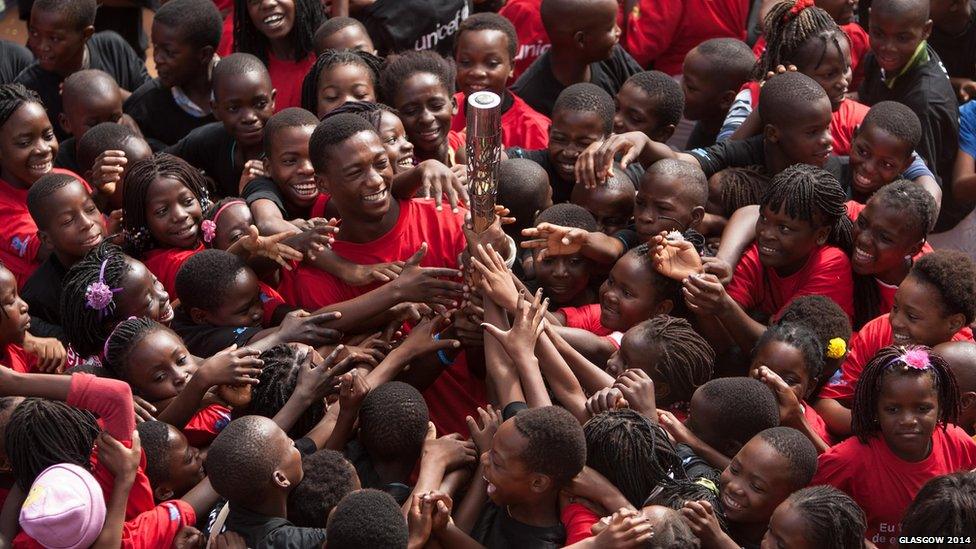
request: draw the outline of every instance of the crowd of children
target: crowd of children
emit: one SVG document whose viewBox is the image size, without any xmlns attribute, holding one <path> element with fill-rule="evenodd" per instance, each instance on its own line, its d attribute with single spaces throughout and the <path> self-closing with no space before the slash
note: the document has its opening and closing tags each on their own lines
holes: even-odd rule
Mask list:
<svg viewBox="0 0 976 549">
<path fill-rule="evenodd" d="M 95 0 L 22 1 L 27 46 L 0 41 L 0 547 L 253 548 L 861 548 L 976 546 L 976 11 L 967 0 L 170 0 L 153 7 L 150 67 L 139 32 Z M 482 90 L 498 95 L 501 109 L 494 217 L 474 220 L 468 184 L 467 99 Z"/>
</svg>

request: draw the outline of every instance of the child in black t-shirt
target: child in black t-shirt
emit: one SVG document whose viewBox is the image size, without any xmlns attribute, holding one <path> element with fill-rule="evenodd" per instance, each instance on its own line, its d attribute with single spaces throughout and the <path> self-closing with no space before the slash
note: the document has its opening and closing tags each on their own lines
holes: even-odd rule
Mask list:
<svg viewBox="0 0 976 549">
<path fill-rule="evenodd" d="M 659 71 L 644 71 L 631 76 L 621 87 L 615 96 L 616 110 L 614 118 L 614 132 L 642 131 L 655 141 L 666 142 L 670 139 L 681 119 L 685 100 L 681 86 L 674 79 Z"/>
<path fill-rule="evenodd" d="M 928 42 L 939 55 L 948 74 L 952 85 L 958 96 L 960 103 L 966 102 L 976 96 L 976 32 L 976 13 L 969 0 L 932 0 L 930 4 L 930 15 L 933 26 Z"/>
<path fill-rule="evenodd" d="M 737 93 L 750 78 L 757 58 L 743 41 L 732 38 L 714 38 L 701 43 L 686 55 L 683 65 L 682 89 L 685 101 L 684 118 L 697 122 L 684 149 L 689 150 L 713 145 Z"/>
<path fill-rule="evenodd" d="M 322 23 L 316 31 L 313 38 L 316 56 L 320 55 L 327 50 L 343 50 L 364 51 L 375 55 L 377 51 L 369 34 L 361 22 L 353 18 L 340 16 L 331 18 Z"/>
<path fill-rule="evenodd" d="M 585 208 L 594 218 L 596 222 L 596 230 L 610 236 L 633 225 L 634 204 L 636 192 L 634 184 L 625 172 L 615 165 L 614 170 L 614 177 L 608 178 L 605 184 L 593 188 L 589 188 L 582 185 L 574 185 L 571 195 L 571 202 Z"/>
<path fill-rule="evenodd" d="M 72 74 L 64 81 L 62 91 L 62 101 L 63 111 L 59 116 L 58 122 L 63 130 L 72 137 L 62 141 L 55 162 L 56 167 L 67 169 L 79 174 L 83 172 L 77 160 L 78 144 L 86 132 L 97 124 L 104 122 L 123 122 L 123 100 L 121 90 L 111 76 L 101 70 L 84 70 Z"/>
<path fill-rule="evenodd" d="M 219 46 L 223 25 L 221 15 L 211 0 L 170 0 L 156 11 L 152 26 L 153 56 L 158 77 L 147 82 L 134 91 L 125 104 L 125 110 L 138 124 L 147 139 L 157 140 L 166 145 L 174 144 L 194 129 L 214 121 L 211 106 L 211 72 L 216 61 L 215 52 Z"/>
<path fill-rule="evenodd" d="M 65 78 L 75 72 L 85 69 L 99 69 L 113 77 L 124 92 L 125 97 L 149 79 L 144 63 L 121 37 L 111 31 L 94 34 L 96 0 L 40 0 L 34 3 L 29 22 L 28 46 L 35 55 L 36 62 L 21 73 L 15 81 L 21 83 L 40 94 L 52 120 L 58 120 L 62 110 L 60 87 Z M 62 139 L 68 135 L 61 128 L 55 127 L 56 134 Z"/>
</svg>

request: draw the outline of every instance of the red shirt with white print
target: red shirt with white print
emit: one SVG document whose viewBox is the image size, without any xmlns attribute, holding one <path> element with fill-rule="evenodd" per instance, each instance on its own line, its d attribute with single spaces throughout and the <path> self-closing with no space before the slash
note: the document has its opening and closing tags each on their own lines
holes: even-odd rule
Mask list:
<svg viewBox="0 0 976 549">
<path fill-rule="evenodd" d="M 515 28 L 519 44 L 514 61 L 514 71 L 510 82 L 515 82 L 522 73 L 540 56 L 551 47 L 548 35 L 542 23 L 540 12 L 541 0 L 508 0 L 498 13 L 509 20 Z"/>
</svg>

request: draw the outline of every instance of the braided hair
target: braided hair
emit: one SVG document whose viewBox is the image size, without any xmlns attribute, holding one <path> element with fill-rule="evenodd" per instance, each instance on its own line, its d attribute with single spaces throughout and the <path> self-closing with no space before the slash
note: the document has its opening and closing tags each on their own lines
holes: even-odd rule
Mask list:
<svg viewBox="0 0 976 549">
<path fill-rule="evenodd" d="M 294 7 L 295 12 L 293 26 L 289 34 L 293 55 L 291 61 L 301 61 L 314 52 L 314 33 L 326 18 L 319 0 L 294 0 Z M 249 53 L 255 55 L 267 66 L 269 60 L 268 54 L 270 46 L 268 38 L 256 28 L 248 12 L 247 5 L 249 0 L 235 0 L 234 13 L 234 37 L 235 51 Z"/>
<path fill-rule="evenodd" d="M 928 536 L 932 531 L 948 536 L 976 536 L 976 472 L 966 471 L 938 476 L 927 481 L 908 508 L 902 521 L 902 536 Z"/>
<path fill-rule="evenodd" d="M 716 517 L 723 532 L 728 532 L 728 525 L 719 495 L 719 476 L 716 471 L 715 474 L 703 476 L 694 479 L 686 478 L 677 479 L 663 484 L 649 497 L 644 501 L 642 506 L 659 505 L 680 511 L 688 501 L 708 501 L 715 511 Z"/>
<path fill-rule="evenodd" d="M 354 114 L 363 118 L 369 122 L 378 133 L 379 131 L 383 112 L 387 112 L 399 117 L 400 115 L 399 111 L 384 103 L 363 101 L 349 101 L 326 114 L 323 119 L 345 113 Z"/>
<path fill-rule="evenodd" d="M 210 205 L 208 184 L 204 176 L 195 168 L 179 157 L 166 153 L 158 153 L 150 157 L 135 162 L 126 170 L 123 187 L 123 208 L 124 212 L 123 223 L 126 251 L 137 258 L 144 252 L 156 246 L 155 239 L 151 233 L 147 224 L 146 207 L 150 187 L 157 179 L 166 178 L 178 180 L 192 192 L 204 210 Z"/>
<path fill-rule="evenodd" d="M 740 208 L 751 205 L 759 204 L 769 184 L 769 177 L 762 166 L 755 165 L 744 167 L 732 167 L 722 170 L 718 175 L 721 188 L 721 203 L 724 217 L 729 217 Z"/>
<path fill-rule="evenodd" d="M 804 488 L 793 493 L 787 500 L 791 505 L 806 521 L 805 536 L 811 541 L 813 546 L 829 549 L 853 549 L 862 547 L 867 525 L 865 513 L 852 498 L 837 488 L 827 485 L 821 485 Z"/>
<path fill-rule="evenodd" d="M 18 486 L 27 493 L 37 476 L 49 466 L 61 463 L 70 463 L 86 469 L 90 469 L 90 457 L 95 439 L 99 431 L 93 415 L 89 412 L 72 407 L 62 402 L 36 398 L 27 398 L 15 408 L 10 417 L 4 437 L 6 451 Z"/>
<path fill-rule="evenodd" d="M 715 352 L 706 340 L 698 334 L 686 319 L 667 315 L 657 315 L 633 327 L 635 336 L 654 347 L 656 376 L 670 388 L 668 402 L 660 398 L 660 404 L 667 405 L 677 402 L 688 402 L 697 388 L 711 379 L 715 357 Z"/>
<path fill-rule="evenodd" d="M 317 113 L 318 99 L 318 92 L 320 77 L 325 70 L 344 65 L 353 65 L 363 67 L 368 74 L 374 91 L 374 97 L 378 96 L 379 88 L 380 70 L 383 64 L 383 59 L 368 52 L 355 50 L 333 50 L 329 49 L 318 56 L 313 66 L 305 76 L 301 87 L 301 107 L 313 113 Z"/>
<path fill-rule="evenodd" d="M 167 330 L 168 328 L 149 318 L 142 317 L 140 318 L 131 318 L 121 321 L 107 336 L 104 347 L 106 351 L 103 364 L 106 369 L 119 379 L 127 380 L 128 358 L 130 351 L 149 334 L 159 330 Z"/>
<path fill-rule="evenodd" d="M 789 217 L 810 223 L 813 227 L 824 226 L 831 228 L 827 242 L 840 248 L 850 255 L 853 247 L 852 223 L 847 216 L 846 202 L 847 196 L 840 184 L 834 176 L 825 170 L 805 164 L 796 164 L 787 168 L 772 178 L 770 185 L 763 197 L 761 206 L 774 211 L 784 210 Z"/>
<path fill-rule="evenodd" d="M 852 431 L 862 443 L 867 443 L 868 438 L 879 431 L 878 404 L 884 379 L 894 375 L 917 377 L 928 375 L 933 376 L 933 385 L 938 397 L 939 409 L 938 423 L 945 432 L 949 424 L 956 424 L 960 408 L 959 391 L 955 377 L 945 360 L 940 355 L 933 353 L 929 347 L 918 345 L 904 346 L 890 346 L 880 349 L 865 367 L 857 384 L 852 411 Z M 925 353 L 929 365 L 922 370 L 910 365 L 905 361 L 908 352 Z"/>
<path fill-rule="evenodd" d="M 826 55 L 828 44 L 832 45 L 841 51 L 840 39 L 847 40 L 846 36 L 827 12 L 814 6 L 812 0 L 795 0 L 780 2 L 772 6 L 764 21 L 764 29 L 766 40 L 766 47 L 755 65 L 753 72 L 753 80 L 762 81 L 767 73 L 775 71 L 778 65 L 800 64 L 796 56 L 808 42 L 815 39 L 820 40 L 822 47 L 814 67 L 818 67 Z"/>
<path fill-rule="evenodd" d="M 247 415 L 257 415 L 272 418 L 281 410 L 296 388 L 298 379 L 297 373 L 302 358 L 292 346 L 282 344 L 271 348 L 260 355 L 260 359 L 264 362 L 259 378 L 259 384 L 253 387 L 251 401 L 247 406 L 234 408 L 232 415 L 234 419 Z M 296 439 L 300 438 L 310 431 L 325 415 L 325 408 L 321 401 L 317 401 L 307 408 L 288 432 L 289 437 Z"/>
<path fill-rule="evenodd" d="M 596 415 L 584 424 L 583 429 L 586 442 L 586 463 L 605 477 L 618 488 L 631 504 L 639 506 L 656 486 L 676 478 L 684 478 L 685 474 L 680 457 L 663 429 L 635 411 L 628 409 L 606 411 Z"/>
<path fill-rule="evenodd" d="M 681 282 L 660 274 L 651 265 L 650 272 L 650 282 L 657 295 L 659 302 L 667 299 L 672 301 L 673 305 L 671 313 L 674 316 L 681 316 L 684 311 L 683 305 L 684 301 L 681 297 Z M 652 256 L 649 244 L 645 242 L 630 250 L 628 253 L 634 253 L 642 264 L 648 264 L 652 262 Z"/>
<path fill-rule="evenodd" d="M 129 270 L 125 255 L 120 247 L 105 241 L 90 251 L 85 256 L 69 269 L 63 280 L 60 308 L 63 329 L 70 344 L 79 355 L 84 357 L 98 355 L 102 350 L 103 344 L 110 332 L 115 320 L 114 309 L 110 307 L 100 310 L 91 309 L 87 303 L 86 293 L 91 285 L 100 281 L 110 288 L 120 288 L 122 279 Z"/>
<path fill-rule="evenodd" d="M 41 98 L 36 91 L 27 88 L 21 84 L 17 83 L 0 85 L 0 128 L 4 127 L 3 126 L 16 110 L 20 108 L 24 103 L 33 102 L 43 105 Z"/>
</svg>

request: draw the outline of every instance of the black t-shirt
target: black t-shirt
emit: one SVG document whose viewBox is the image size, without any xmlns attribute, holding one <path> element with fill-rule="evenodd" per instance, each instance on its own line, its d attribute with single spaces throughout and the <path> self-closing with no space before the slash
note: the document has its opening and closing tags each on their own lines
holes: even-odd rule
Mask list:
<svg viewBox="0 0 976 549">
<path fill-rule="evenodd" d="M 144 136 L 148 139 L 154 139 L 168 146 L 174 144 L 197 128 L 216 121 L 212 114 L 201 117 L 196 117 L 186 112 L 176 104 L 170 89 L 162 85 L 158 79 L 151 79 L 135 90 L 125 102 L 124 109 L 138 124 Z"/>
<path fill-rule="evenodd" d="M 54 161 L 54 167 L 70 170 L 80 175 L 82 171 L 79 166 L 76 156 L 76 140 L 73 136 L 60 142 L 59 147 L 59 151 Z"/>
<path fill-rule="evenodd" d="M 566 87 L 556 79 L 552 71 L 549 51 L 546 51 L 528 67 L 512 87 L 512 91 L 537 111 L 551 118 L 553 107 L 558 96 Z M 590 82 L 606 90 L 611 96 L 615 96 L 620 88 L 629 77 L 643 70 L 631 56 L 618 45 L 614 47 L 609 58 L 590 65 L 591 75 Z"/>
<path fill-rule="evenodd" d="M 528 150 L 517 146 L 506 150 L 508 158 L 522 158 L 530 160 L 540 165 L 547 173 L 552 191 L 552 199 L 554 204 L 570 201 L 571 193 L 575 182 L 561 178 L 550 159 L 548 150 L 544 149 Z M 644 170 L 636 161 L 630 165 L 624 170 L 635 187 L 638 189 Z"/>
<path fill-rule="evenodd" d="M 562 547 L 566 539 L 566 532 L 564 527 L 561 523 L 548 527 L 537 527 L 524 524 L 510 517 L 506 510 L 489 501 L 483 509 L 471 533 L 471 537 L 489 549 L 506 549 L 510 548 L 529 549 L 556 549 Z"/>
<path fill-rule="evenodd" d="M 706 133 L 701 122 L 696 122 L 685 146 L 685 150 L 689 150 L 708 147 L 716 143 L 717 133 L 710 135 Z"/>
<path fill-rule="evenodd" d="M 5 40 L 0 40 L 0 84 L 13 83 L 18 74 L 34 62 L 34 57 L 28 49 L 21 45 Z"/>
<path fill-rule="evenodd" d="M 234 344 L 244 347 L 253 336 L 262 330 L 261 326 L 255 327 L 223 327 L 194 323 L 187 313 L 180 307 L 178 307 L 170 326 L 182 339 L 188 350 L 194 355 L 199 357 L 208 358 Z"/>
<path fill-rule="evenodd" d="M 743 140 L 726 140 L 705 148 L 687 151 L 698 160 L 707 178 L 722 170 L 731 167 L 765 166 L 765 160 L 764 139 L 762 135 L 756 135 Z M 841 164 L 837 157 L 831 155 L 827 160 L 823 168 L 839 179 L 841 175 Z"/>
<path fill-rule="evenodd" d="M 284 200 L 276 184 L 270 178 L 260 177 L 249 182 L 243 190 L 242 197 L 249 206 L 254 202 L 261 199 L 269 200 L 277 206 L 284 220 L 292 217 L 287 210 Z"/>
<path fill-rule="evenodd" d="M 112 76 L 121 88 L 131 91 L 136 89 L 150 78 L 143 62 L 119 35 L 110 31 L 95 33 L 87 43 L 89 55 L 89 68 L 102 70 Z M 40 95 L 59 140 L 63 140 L 67 135 L 58 123 L 58 116 L 63 111 L 59 88 L 64 79 L 58 74 L 43 69 L 35 62 L 18 75 L 15 81 L 35 90 Z"/>
<path fill-rule="evenodd" d="M 937 52 L 942 61 L 944 66 L 950 77 L 965 78 L 972 80 L 976 78 L 976 10 L 972 10 L 965 30 L 958 34 L 952 35 L 942 32 L 934 25 L 928 41 L 929 45 Z"/>
<path fill-rule="evenodd" d="M 238 187 L 243 168 L 235 167 L 234 152 L 237 143 L 220 122 L 215 122 L 195 129 L 176 143 L 164 151 L 179 156 L 214 180 L 216 186 L 215 191 L 219 197 L 238 196 Z"/>
<path fill-rule="evenodd" d="M 20 296 L 28 305 L 31 318 L 31 334 L 40 337 L 54 337 L 66 343 L 67 339 L 61 326 L 60 302 L 63 280 L 67 270 L 57 258 L 53 252 L 33 273 L 27 280 L 20 292 Z"/>
<path fill-rule="evenodd" d="M 261 515 L 244 509 L 239 506 L 232 505 L 225 521 L 225 529 L 240 534 L 244 539 L 247 547 L 251 549 L 303 549 L 320 547 L 327 537 L 325 529 L 297 527 L 284 518 Z"/>
<path fill-rule="evenodd" d="M 362 9 L 356 16 L 365 26 L 380 56 L 410 50 L 432 50 L 445 57 L 453 57 L 453 48 L 459 25 L 471 12 L 469 0 L 441 0 L 434 2 L 427 0 L 379 0 Z"/>
</svg>

